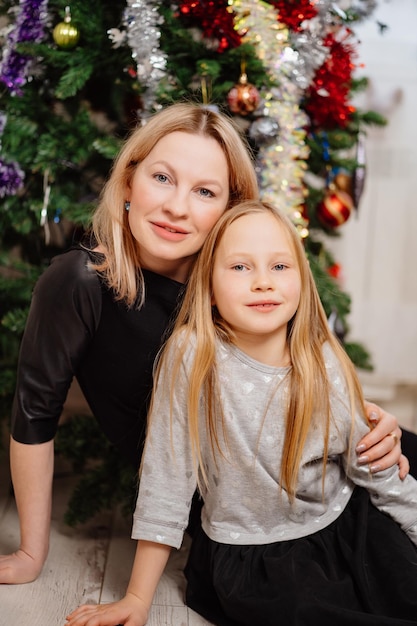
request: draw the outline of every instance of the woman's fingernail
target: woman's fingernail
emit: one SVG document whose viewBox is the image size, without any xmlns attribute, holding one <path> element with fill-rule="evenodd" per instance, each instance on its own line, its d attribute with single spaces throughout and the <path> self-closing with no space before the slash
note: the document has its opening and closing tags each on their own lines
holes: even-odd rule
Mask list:
<svg viewBox="0 0 417 626">
<path fill-rule="evenodd" d="M 371 465 L 370 468 L 371 473 L 375 473 L 379 471 L 381 469 L 380 465 Z"/>
<path fill-rule="evenodd" d="M 365 455 L 362 455 L 358 457 L 358 463 L 362 464 L 366 464 L 369 460 L 369 457 Z"/>
<path fill-rule="evenodd" d="M 366 448 L 365 444 L 359 444 L 356 448 L 356 452 L 359 453 L 365 450 Z"/>
<path fill-rule="evenodd" d="M 369 419 L 372 421 L 379 421 L 379 416 L 377 412 L 373 411 L 372 411 L 369 416 Z"/>
</svg>

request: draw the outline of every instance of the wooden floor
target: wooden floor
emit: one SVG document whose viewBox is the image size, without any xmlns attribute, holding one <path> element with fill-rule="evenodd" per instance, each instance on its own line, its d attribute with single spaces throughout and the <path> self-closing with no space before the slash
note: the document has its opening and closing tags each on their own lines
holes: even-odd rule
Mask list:
<svg viewBox="0 0 417 626">
<path fill-rule="evenodd" d="M 118 512 L 105 514 L 76 529 L 69 528 L 62 521 L 68 498 L 76 481 L 67 469 L 57 468 L 55 474 L 50 553 L 41 575 L 35 582 L 23 585 L 0 585 L 0 626 L 64 626 L 66 614 L 82 603 L 103 603 L 113 601 L 123 596 L 127 585 L 134 556 L 135 542 L 130 539 L 131 521 L 122 518 Z M 183 605 L 185 583 L 182 571 L 186 557 L 187 547 L 183 547 L 180 551 L 173 552 L 156 594 L 148 626 L 209 626 L 208 622 Z M 0 460 L 0 554 L 6 554 L 17 548 L 19 536 L 18 520 L 14 500 L 11 494 L 7 459 Z"/>
</svg>

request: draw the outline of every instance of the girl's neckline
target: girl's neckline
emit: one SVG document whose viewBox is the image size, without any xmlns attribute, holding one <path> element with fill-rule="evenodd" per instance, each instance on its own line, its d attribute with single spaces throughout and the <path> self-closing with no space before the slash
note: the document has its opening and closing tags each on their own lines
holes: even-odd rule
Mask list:
<svg viewBox="0 0 417 626">
<path fill-rule="evenodd" d="M 287 374 L 291 370 L 291 366 L 275 366 L 269 365 L 257 360 L 252 357 L 235 345 L 222 342 L 223 347 L 228 350 L 237 358 L 242 362 L 247 365 L 264 373 L 273 374 Z"/>
</svg>

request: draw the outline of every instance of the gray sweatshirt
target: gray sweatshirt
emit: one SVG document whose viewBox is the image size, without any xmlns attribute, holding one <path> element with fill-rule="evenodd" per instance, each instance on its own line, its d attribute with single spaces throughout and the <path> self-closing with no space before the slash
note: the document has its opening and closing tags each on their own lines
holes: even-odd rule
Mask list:
<svg viewBox="0 0 417 626">
<path fill-rule="evenodd" d="M 340 365 L 329 345 L 325 344 L 323 349 L 331 390 L 332 416 L 324 493 L 323 498 L 322 487 L 323 432 L 317 415 L 304 449 L 299 472 L 295 502 L 291 504 L 285 491 L 280 489 L 279 479 L 290 368 L 277 368 L 260 363 L 233 346 L 219 342 L 217 349 L 217 372 L 227 431 L 227 443 L 221 438 L 223 456 L 218 453 L 213 456 L 201 414 L 200 434 L 208 486 L 203 488 L 202 527 L 211 540 L 228 544 L 265 544 L 299 538 L 316 532 L 326 527 L 342 514 L 356 485 L 366 487 L 375 506 L 393 518 L 417 546 L 417 481 L 409 476 L 403 481 L 399 479 L 397 466 L 374 475 L 357 463 L 355 445 L 369 429 L 361 416 L 356 416 L 352 434 L 352 422 L 345 384 Z M 171 363 L 169 356 L 157 388 L 133 524 L 132 537 L 161 543 L 179 548 L 187 525 L 190 505 L 197 483 L 188 432 L 186 402 L 189 366 L 194 351 L 190 344 L 183 364 L 174 395 L 174 404 L 171 424 L 169 388 Z"/>
</svg>

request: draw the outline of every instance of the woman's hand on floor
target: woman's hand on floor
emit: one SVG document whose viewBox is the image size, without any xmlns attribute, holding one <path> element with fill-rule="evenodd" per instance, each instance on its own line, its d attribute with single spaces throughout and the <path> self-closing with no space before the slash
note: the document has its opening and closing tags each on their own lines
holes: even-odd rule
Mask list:
<svg viewBox="0 0 417 626">
<path fill-rule="evenodd" d="M 13 553 L 8 555 L 0 555 L 0 584 L 20 584 L 32 582 L 38 577 L 42 569 L 44 563 L 42 559 L 41 563 L 24 551 L 20 549 Z"/>
</svg>

